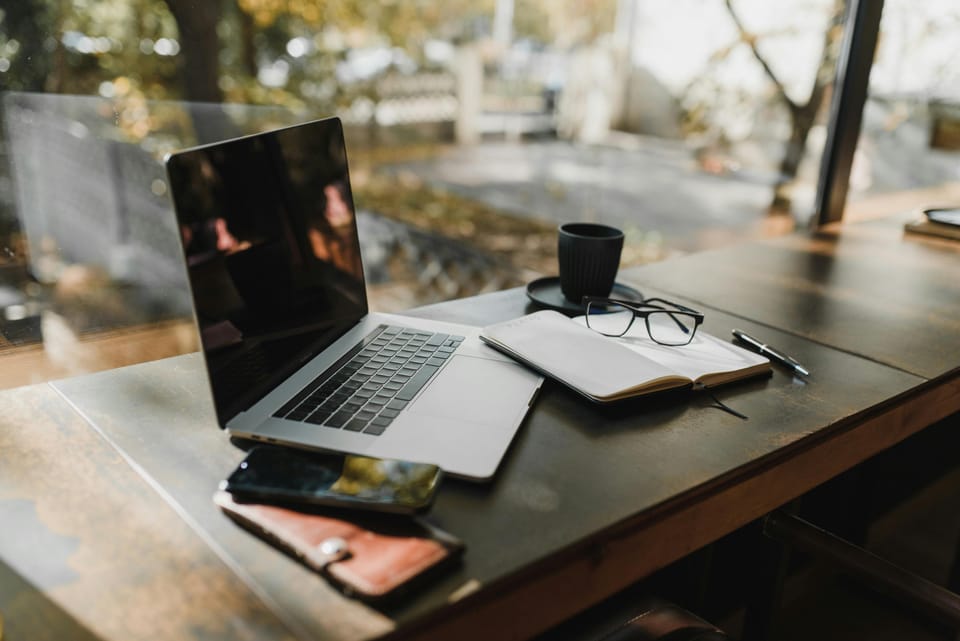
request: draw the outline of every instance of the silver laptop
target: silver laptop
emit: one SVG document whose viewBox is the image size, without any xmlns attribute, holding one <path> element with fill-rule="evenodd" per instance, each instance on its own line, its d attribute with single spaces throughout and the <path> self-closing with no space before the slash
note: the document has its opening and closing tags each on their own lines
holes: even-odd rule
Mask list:
<svg viewBox="0 0 960 641">
<path fill-rule="evenodd" d="M 492 478 L 543 379 L 480 342 L 474 327 L 379 313 L 369 313 L 342 126 L 338 118 L 332 118 L 169 154 L 166 164 L 181 235 L 205 360 L 220 425 L 236 436 L 267 442 L 435 464 L 451 475 L 476 480 Z"/>
</svg>

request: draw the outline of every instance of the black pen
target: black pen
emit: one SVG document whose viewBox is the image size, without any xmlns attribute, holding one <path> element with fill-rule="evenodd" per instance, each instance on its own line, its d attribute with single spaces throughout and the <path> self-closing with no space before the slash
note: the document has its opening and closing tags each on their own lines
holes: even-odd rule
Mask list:
<svg viewBox="0 0 960 641">
<path fill-rule="evenodd" d="M 809 371 L 793 358 L 787 355 L 782 353 L 737 329 L 733 329 L 732 333 L 735 338 L 751 347 L 761 354 L 769 357 L 788 367 L 798 374 L 809 375 Z"/>
</svg>

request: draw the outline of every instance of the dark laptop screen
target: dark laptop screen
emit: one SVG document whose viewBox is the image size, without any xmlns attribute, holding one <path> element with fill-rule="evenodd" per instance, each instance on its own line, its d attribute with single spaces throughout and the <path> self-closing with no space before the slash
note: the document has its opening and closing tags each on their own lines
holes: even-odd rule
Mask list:
<svg viewBox="0 0 960 641">
<path fill-rule="evenodd" d="M 329 119 L 180 152 L 167 158 L 167 168 L 186 260 L 198 324 L 220 425 L 256 400 L 343 333 L 368 311 L 343 133 L 339 119 Z"/>
</svg>

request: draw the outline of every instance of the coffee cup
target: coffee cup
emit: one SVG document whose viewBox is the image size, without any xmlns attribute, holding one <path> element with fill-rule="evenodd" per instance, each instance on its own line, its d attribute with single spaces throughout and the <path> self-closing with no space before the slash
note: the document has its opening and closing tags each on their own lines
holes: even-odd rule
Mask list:
<svg viewBox="0 0 960 641">
<path fill-rule="evenodd" d="M 604 297 L 609 295 L 613 287 L 618 269 L 625 235 L 621 230 L 606 225 L 591 223 L 567 223 L 559 226 L 558 247 L 559 275 L 561 290 L 566 300 L 579 305 L 583 297 L 587 295 Z"/>
</svg>

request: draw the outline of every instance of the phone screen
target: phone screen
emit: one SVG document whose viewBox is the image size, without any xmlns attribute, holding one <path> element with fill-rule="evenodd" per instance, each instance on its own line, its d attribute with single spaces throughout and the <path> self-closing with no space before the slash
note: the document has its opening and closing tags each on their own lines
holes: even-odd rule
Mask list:
<svg viewBox="0 0 960 641">
<path fill-rule="evenodd" d="M 923 210 L 929 221 L 956 226 L 960 226 L 960 208 L 943 208 L 939 209 L 931 209 Z"/>
<path fill-rule="evenodd" d="M 441 470 L 435 465 L 349 455 L 316 453 L 278 447 L 260 446 L 253 449 L 233 473 L 221 484 L 221 488 L 241 498 L 314 503 L 383 511 L 408 513 L 423 510 L 431 504 L 441 476 Z"/>
</svg>

